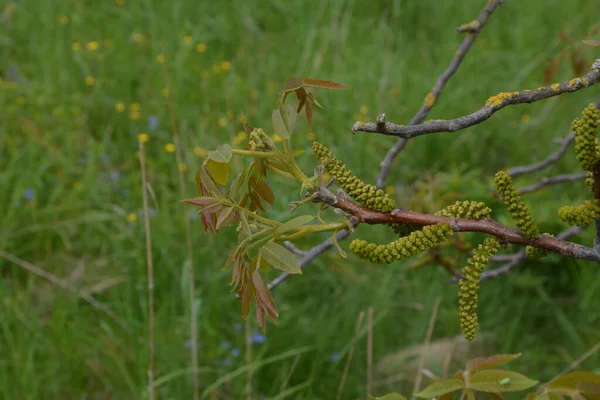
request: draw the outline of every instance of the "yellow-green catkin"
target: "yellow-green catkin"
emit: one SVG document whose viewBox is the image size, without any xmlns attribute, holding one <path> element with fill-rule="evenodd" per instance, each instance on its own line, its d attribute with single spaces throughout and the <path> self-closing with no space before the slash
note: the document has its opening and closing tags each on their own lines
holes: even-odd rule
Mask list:
<svg viewBox="0 0 600 400">
<path fill-rule="evenodd" d="M 337 177 L 336 180 L 345 192 L 359 202 L 361 205 L 370 209 L 385 212 L 391 212 L 395 207 L 395 202 L 388 194 L 372 185 L 365 183 L 353 174 L 344 164 L 333 155 L 327 147 L 317 142 L 313 142 L 312 147 L 314 152 L 330 175 Z"/>
<path fill-rule="evenodd" d="M 408 236 L 400 238 L 388 244 L 382 245 L 375 244 L 359 239 L 353 240 L 350 245 L 350 249 L 361 258 L 371 262 L 371 263 L 388 264 L 394 261 L 408 258 L 419 254 L 427 249 L 432 247 L 445 241 L 453 232 L 449 224 L 445 223 L 426 226 L 420 230 L 412 232 Z"/>
<path fill-rule="evenodd" d="M 539 235 L 539 230 L 537 225 L 532 218 L 528 208 L 522 200 L 520 195 L 515 188 L 509 175 L 504 171 L 500 171 L 495 174 L 494 180 L 494 184 L 499 194 L 502 201 L 506 205 L 511 216 L 523 234 L 529 238 L 537 238 Z"/>
<path fill-rule="evenodd" d="M 549 250 L 541 248 L 539 248 L 531 246 L 526 246 L 525 250 L 526 256 L 530 259 L 538 259 L 547 256 L 550 252 Z M 551 234 L 546 232 L 542 234 L 544 235 L 553 237 L 554 235 Z"/>
<path fill-rule="evenodd" d="M 590 201 L 585 201 L 582 205 L 571 206 L 569 205 L 561 207 L 558 211 L 559 218 L 567 223 L 579 226 L 584 226 L 591 223 L 596 219 L 600 218 L 600 200 L 592 200 Z"/>
<path fill-rule="evenodd" d="M 577 161 L 583 170 L 592 171 L 600 159 L 600 155 L 596 135 L 597 129 L 600 124 L 600 111 L 596 108 L 594 104 L 589 104 L 583 111 L 579 118 L 575 119 L 572 125 L 572 129 L 575 135 L 575 149 Z"/>
<path fill-rule="evenodd" d="M 457 201 L 457 202 L 435 213 L 435 215 L 440 216 L 455 218 L 474 219 L 479 219 L 483 217 L 488 218 L 491 213 L 491 209 L 481 202 L 467 201 Z"/>
<path fill-rule="evenodd" d="M 488 237 L 473 251 L 473 255 L 467 260 L 467 265 L 461 271 L 465 278 L 459 281 L 459 314 L 461 330 L 468 341 L 473 341 L 479 328 L 477 313 L 478 297 L 480 286 L 480 279 L 484 269 L 491 257 L 495 255 L 501 246 L 497 239 L 492 237 Z"/>
</svg>

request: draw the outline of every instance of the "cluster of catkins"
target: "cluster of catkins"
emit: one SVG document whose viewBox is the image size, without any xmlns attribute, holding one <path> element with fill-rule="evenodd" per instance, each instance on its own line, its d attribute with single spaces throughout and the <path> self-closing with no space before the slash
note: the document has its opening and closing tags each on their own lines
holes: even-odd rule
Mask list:
<svg viewBox="0 0 600 400">
<path fill-rule="evenodd" d="M 586 184 L 593 190 L 594 188 L 594 171 L 600 159 L 600 142 L 597 137 L 597 131 L 600 124 L 600 111 L 596 108 L 594 104 L 589 104 L 583 111 L 580 117 L 574 120 L 572 127 L 575 137 L 575 149 L 577 161 L 582 169 L 587 172 Z M 567 223 L 582 226 L 592 223 L 596 219 L 600 218 L 600 200 L 596 200 L 585 201 L 583 204 L 574 206 L 567 205 L 560 208 L 558 212 L 559 218 Z"/>
<path fill-rule="evenodd" d="M 361 258 L 373 263 L 386 264 L 420 254 L 427 249 L 444 242 L 454 233 L 448 222 L 425 226 L 395 223 L 389 225 L 400 237 L 389 244 L 375 244 L 359 239 L 353 240 L 350 245 L 351 250 Z M 472 342 L 478 330 L 477 306 L 481 274 L 489 261 L 503 245 L 494 237 L 487 237 L 473 252 L 466 265 L 461 271 L 464 277 L 459 282 L 459 312 L 461 329 L 466 339 Z M 395 208 L 395 202 L 388 194 L 372 185 L 365 183 L 356 176 L 322 144 L 314 141 L 313 150 L 327 171 L 334 176 L 344 191 L 366 208 L 389 213 Z M 596 137 L 596 131 L 600 123 L 600 112 L 591 103 L 573 123 L 576 157 L 581 167 L 588 172 L 587 183 L 593 187 L 592 173 L 600 159 L 600 142 Z M 507 172 L 501 171 L 494 175 L 494 184 L 502 202 L 506 205 L 512 218 L 524 236 L 534 239 L 540 236 L 538 227 Z M 559 217 L 570 224 L 585 225 L 600 217 L 600 200 L 593 200 L 577 206 L 564 206 L 559 211 Z M 454 218 L 473 219 L 488 218 L 492 212 L 484 203 L 467 201 L 454 203 L 434 215 Z M 549 254 L 548 250 L 526 245 L 526 255 L 530 258 L 539 258 Z"/>
</svg>

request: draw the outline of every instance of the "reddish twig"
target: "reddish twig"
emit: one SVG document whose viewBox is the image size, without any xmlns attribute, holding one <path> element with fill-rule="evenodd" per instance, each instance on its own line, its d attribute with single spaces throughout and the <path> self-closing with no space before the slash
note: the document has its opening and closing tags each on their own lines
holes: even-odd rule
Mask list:
<svg viewBox="0 0 600 400">
<path fill-rule="evenodd" d="M 430 133 L 441 132 L 455 132 L 480 123 L 488 119 L 501 109 L 507 106 L 520 104 L 531 103 L 563 94 L 577 91 L 594 85 L 600 76 L 600 59 L 596 59 L 589 72 L 584 76 L 532 90 L 527 90 L 520 92 L 511 92 L 501 93 L 488 99 L 485 106 L 471 114 L 450 120 L 434 120 L 418 125 L 409 125 L 405 126 L 387 122 L 384 125 L 370 122 L 369 123 L 357 122 L 352 128 L 352 132 L 371 132 L 400 137 L 407 139 Z"/>
<path fill-rule="evenodd" d="M 447 222 L 455 232 L 480 232 L 494 236 L 504 243 L 527 245 L 544 249 L 573 258 L 600 262 L 600 255 L 592 248 L 588 247 L 549 236 L 542 235 L 535 239 L 528 238 L 517 230 L 510 228 L 495 221 L 485 218 L 477 220 L 444 217 L 428 214 L 417 213 L 405 210 L 396 209 L 388 213 L 368 209 L 356 204 L 342 195 L 333 195 L 327 188 L 320 188 L 313 196 L 314 201 L 324 203 L 341 210 L 353 216 L 358 223 L 377 224 L 404 223 L 424 226 Z"/>
</svg>

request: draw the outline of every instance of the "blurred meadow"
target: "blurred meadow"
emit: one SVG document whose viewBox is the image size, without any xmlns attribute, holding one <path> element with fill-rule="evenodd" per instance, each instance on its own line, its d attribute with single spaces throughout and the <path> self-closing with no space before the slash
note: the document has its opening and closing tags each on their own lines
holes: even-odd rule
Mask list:
<svg viewBox="0 0 600 400">
<path fill-rule="evenodd" d="M 148 175 L 156 319 L 156 394 L 160 399 L 192 399 L 191 343 L 198 343 L 200 398 L 241 399 L 246 393 L 247 359 L 254 364 L 251 399 L 334 399 L 349 351 L 359 312 L 374 308 L 374 395 L 396 390 L 408 396 L 434 304 L 440 300 L 430 347 L 425 349 L 428 370 L 440 377 L 446 355 L 456 349 L 451 368 L 462 365 L 465 357 L 524 352 L 511 368 L 543 381 L 550 379 L 600 341 L 600 281 L 594 265 L 553 255 L 539 262 L 526 261 L 510 274 L 483 283 L 480 298 L 481 339 L 469 348 L 453 339 L 459 335 L 456 286 L 448 283 L 448 273 L 437 264 L 415 266 L 420 259 L 384 266 L 367 265 L 351 255 L 344 261 L 332 250 L 272 292 L 281 312 L 279 325 L 270 324 L 265 334 L 240 318 L 239 305 L 228 285 L 231 271 L 220 271 L 236 235 L 233 228 L 214 237 L 205 233 L 195 209 L 180 202 L 197 194 L 193 176 L 207 152 L 223 142 L 244 148 L 243 120 L 271 131 L 271 112 L 287 77 L 302 76 L 331 80 L 352 86 L 344 91 L 314 91 L 326 110 L 316 110 L 311 130 L 303 117 L 293 139 L 293 148 L 305 151 L 298 158 L 307 174 L 318 164 L 309 147 L 314 138 L 327 145 L 365 180 L 375 181 L 380 161 L 395 138 L 363 133 L 352 136 L 349 129 L 356 120 L 372 121 L 382 110 L 391 122 L 408 123 L 463 39 L 453 29 L 477 16 L 486 0 L 438 1 L 357 1 L 243 0 L 202 1 L 180 0 L 0 0 L 0 399 L 135 399 L 147 397 L 148 331 L 146 257 L 138 141 L 144 141 Z M 461 132 L 427 135 L 411 141 L 397 159 L 385 189 L 402 205 L 421 211 L 434 211 L 458 199 L 486 200 L 500 222 L 513 224 L 490 190 L 491 177 L 499 169 L 541 161 L 558 147 L 552 139 L 567 136 L 573 119 L 600 95 L 594 87 L 538 103 L 504 108 L 488 121 Z M 580 42 L 599 31 L 600 2 L 586 0 L 509 1 L 494 13 L 428 118 L 452 118 L 475 111 L 497 92 L 538 88 L 550 72 L 553 82 L 578 76 L 573 48 L 588 70 L 599 49 L 580 47 Z M 583 181 L 549 187 L 525 197 L 544 232 L 558 233 L 568 227 L 555 217 L 558 206 L 583 200 L 587 194 Z M 342 398 L 364 398 L 367 369 L 366 330 L 361 329 Z M 290 219 L 287 203 L 298 198 L 298 187 L 273 182 L 277 202 L 269 213 Z M 578 172 L 572 152 L 543 172 L 515 180 L 523 187 L 547 175 Z M 185 220 L 190 220 L 196 298 L 190 304 Z M 362 225 L 355 235 L 379 242 L 392 239 L 387 230 Z M 190 338 L 190 305 L 197 311 L 197 338 Z M 594 231 L 589 228 L 572 240 L 591 245 Z M 580 365 L 588 369 L 600 366 L 600 355 L 593 354 Z M 303 249 L 329 236 L 325 235 L 297 243 Z M 551 72 L 547 62 L 563 52 Z M 91 295 L 106 311 L 89 305 Z M 464 235 L 466 240 L 481 241 L 480 235 Z"/>
</svg>

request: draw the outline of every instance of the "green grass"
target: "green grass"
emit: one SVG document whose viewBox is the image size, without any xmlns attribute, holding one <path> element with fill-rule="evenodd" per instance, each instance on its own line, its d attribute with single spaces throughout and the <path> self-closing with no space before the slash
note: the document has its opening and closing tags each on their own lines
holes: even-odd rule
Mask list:
<svg viewBox="0 0 600 400">
<path fill-rule="evenodd" d="M 270 129 L 270 115 L 285 79 L 298 74 L 350 84 L 352 90 L 317 94 L 326 111 L 316 111 L 313 132 L 361 177 L 375 180 L 379 161 L 395 139 L 371 134 L 350 135 L 349 129 L 356 119 L 372 120 L 382 110 L 390 121 L 407 123 L 462 40 L 452 29 L 476 17 L 485 1 L 361 2 L 355 0 L 322 2 L 237 0 L 213 2 L 137 0 L 9 1 L 0 1 L 0 206 L 1 210 L 0 249 L 36 265 L 90 293 L 128 323 L 128 331 L 78 298 L 0 258 L 0 399 L 124 399 L 145 397 L 147 380 L 147 288 L 140 171 L 137 156 L 137 134 L 148 133 L 147 151 L 155 276 L 157 394 L 164 399 L 192 398 L 184 216 L 192 215 L 201 390 L 218 398 L 242 399 L 245 385 L 244 332 L 239 330 L 239 304 L 228 290 L 228 273 L 219 270 L 235 237 L 231 231 L 213 237 L 205 234 L 192 208 L 180 204 L 177 161 L 164 147 L 172 141 L 160 59 L 164 56 L 183 152 L 187 198 L 196 196 L 193 174 L 202 161 L 196 153 L 231 140 L 241 128 L 238 117 L 244 112 L 252 125 Z M 279 326 L 269 326 L 265 343 L 253 345 L 254 374 L 252 398 L 275 398 L 297 354 L 301 357 L 288 385 L 288 398 L 333 399 L 345 361 L 331 362 L 332 355 L 347 352 L 359 311 L 375 308 L 375 360 L 423 341 L 433 304 L 438 296 L 442 299 L 433 339 L 459 335 L 455 285 L 446 284 L 447 274 L 437 266 L 409 271 L 410 262 L 383 267 L 365 265 L 352 255 L 346 262 L 329 252 L 273 292 L 281 314 Z M 600 340 L 599 286 L 595 266 L 553 255 L 543 262 L 526 262 L 509 276 L 484 283 L 480 300 L 482 330 L 495 333 L 493 343 L 474 356 L 505 352 L 524 352 L 514 368 L 541 380 L 549 379 Z M 489 199 L 488 185 L 497 169 L 539 161 L 556 147 L 550 139 L 567 135 L 571 122 L 585 105 L 596 99 L 596 88 L 538 103 L 504 109 L 487 122 L 459 133 L 444 133 L 417 138 L 399 157 L 388 182 L 409 185 L 430 175 L 436 178 L 419 201 L 430 206 L 440 206 L 443 193 L 454 192 L 464 199 Z M 597 23 L 597 8 L 589 0 L 508 2 L 495 13 L 429 117 L 451 118 L 477 110 L 494 93 L 540 87 L 547 60 L 568 45 L 558 39 L 561 29 L 577 42 Z M 526 197 L 543 231 L 558 232 L 566 227 L 555 218 L 559 205 L 580 201 L 587 195 L 583 183 L 571 183 Z M 344 399 L 364 396 L 366 369 L 365 334 L 361 336 L 347 380 Z M 303 149 L 302 166 L 309 172 L 314 166 L 306 122 L 302 120 L 293 147 Z M 288 219 L 286 204 L 297 197 L 296 187 L 279 189 L 276 210 Z M 547 173 L 552 174 L 578 171 L 572 153 Z M 360 228 L 357 235 L 383 241 L 391 237 L 383 229 Z M 376 393 L 394 390 L 410 393 L 412 381 L 380 386 Z M 555 81 L 574 77 L 566 59 L 557 70 Z M 581 365 L 593 369 L 600 361 L 596 354 Z M 581 53 L 590 64 L 597 53 L 590 47 Z M 573 240 L 591 244 L 591 229 Z M 527 185 L 543 175 L 518 179 L 517 185 Z M 495 204 L 496 216 L 509 225 L 500 205 Z"/>
</svg>

